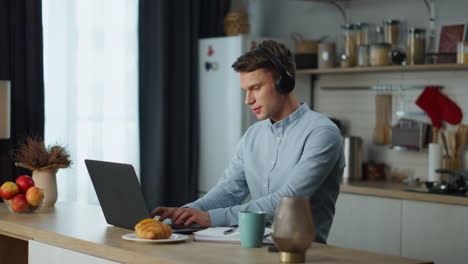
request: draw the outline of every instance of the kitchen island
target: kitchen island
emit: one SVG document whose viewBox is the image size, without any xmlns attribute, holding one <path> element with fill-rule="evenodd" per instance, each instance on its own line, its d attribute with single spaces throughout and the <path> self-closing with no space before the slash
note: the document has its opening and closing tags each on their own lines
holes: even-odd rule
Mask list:
<svg viewBox="0 0 468 264">
<path fill-rule="evenodd" d="M 268 252 L 266 247 L 256 248 L 243 248 L 238 244 L 195 242 L 191 236 L 187 241 L 170 244 L 146 244 L 123 240 L 121 236 L 132 231 L 106 224 L 103 214 L 99 206 L 84 206 L 58 203 L 54 208 L 42 208 L 38 215 L 16 215 L 10 214 L 4 204 L 0 204 L 0 263 L 65 263 L 116 263 L 279 263 L 279 253 Z M 340 247 L 313 243 L 307 252 L 307 262 L 346 263 L 431 263 L 431 262 Z"/>
</svg>

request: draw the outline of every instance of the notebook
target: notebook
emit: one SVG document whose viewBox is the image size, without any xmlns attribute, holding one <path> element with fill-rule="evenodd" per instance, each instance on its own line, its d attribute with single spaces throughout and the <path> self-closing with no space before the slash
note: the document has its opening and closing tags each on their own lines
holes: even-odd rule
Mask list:
<svg viewBox="0 0 468 264">
<path fill-rule="evenodd" d="M 211 227 L 194 233 L 194 241 L 220 242 L 233 243 L 240 243 L 240 233 L 238 227 L 232 232 L 226 233 L 226 231 L 231 230 L 231 227 Z M 265 229 L 263 243 L 266 244 L 274 244 L 273 239 L 272 241 L 271 235 L 272 229 L 267 227 Z"/>
<path fill-rule="evenodd" d="M 85 163 L 102 209 L 107 223 L 115 226 L 133 230 L 135 225 L 144 218 L 152 218 L 146 204 L 138 179 L 132 164 L 126 164 L 86 159 Z M 180 225 L 172 225 L 169 220 L 163 222 L 170 224 L 174 232 L 179 233 L 191 233 L 205 228 L 197 224 L 192 224 L 188 226 Z"/>
</svg>

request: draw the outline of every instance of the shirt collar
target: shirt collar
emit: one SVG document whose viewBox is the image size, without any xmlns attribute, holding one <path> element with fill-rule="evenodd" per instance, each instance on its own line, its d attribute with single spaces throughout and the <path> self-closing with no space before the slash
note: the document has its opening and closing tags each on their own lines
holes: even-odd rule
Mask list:
<svg viewBox="0 0 468 264">
<path fill-rule="evenodd" d="M 292 113 L 290 114 L 285 118 L 273 124 L 269 118 L 267 123 L 270 127 L 273 133 L 275 134 L 279 133 L 282 134 L 283 130 L 289 125 L 301 117 L 305 112 L 309 110 L 309 106 L 305 103 L 301 103 L 301 106 Z"/>
</svg>

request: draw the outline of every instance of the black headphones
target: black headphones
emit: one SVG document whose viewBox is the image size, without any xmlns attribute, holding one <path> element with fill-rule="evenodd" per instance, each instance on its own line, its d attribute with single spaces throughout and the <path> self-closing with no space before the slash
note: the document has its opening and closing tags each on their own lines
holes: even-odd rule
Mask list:
<svg viewBox="0 0 468 264">
<path fill-rule="evenodd" d="M 295 86 L 295 77 L 290 74 L 278 58 L 265 49 L 260 47 L 258 47 L 253 50 L 251 50 L 255 53 L 259 53 L 265 56 L 272 63 L 279 74 L 279 75 L 275 83 L 275 86 L 279 93 L 284 94 L 290 93 L 294 88 Z"/>
</svg>

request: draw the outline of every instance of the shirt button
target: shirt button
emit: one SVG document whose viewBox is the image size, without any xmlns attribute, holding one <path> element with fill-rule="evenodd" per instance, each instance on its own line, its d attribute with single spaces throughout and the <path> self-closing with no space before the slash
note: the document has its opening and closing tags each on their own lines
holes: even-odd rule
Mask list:
<svg viewBox="0 0 468 264">
<path fill-rule="evenodd" d="M 275 138 L 278 140 L 280 140 L 280 137 Z"/>
<path fill-rule="evenodd" d="M 264 184 L 264 187 L 267 188 L 267 184 Z"/>
<path fill-rule="evenodd" d="M 276 162 L 272 161 L 271 160 L 271 164 L 274 164 Z"/>
</svg>

